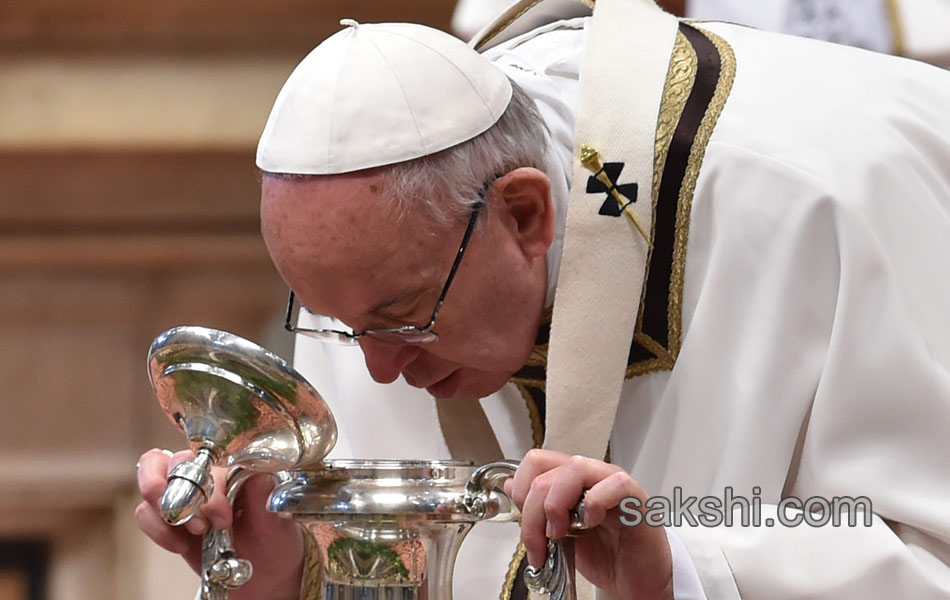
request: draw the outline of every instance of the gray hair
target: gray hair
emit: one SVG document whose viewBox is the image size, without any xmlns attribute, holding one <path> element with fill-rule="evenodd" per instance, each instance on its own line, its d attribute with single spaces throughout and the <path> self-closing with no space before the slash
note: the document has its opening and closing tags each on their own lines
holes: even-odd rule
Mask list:
<svg viewBox="0 0 950 600">
<path fill-rule="evenodd" d="M 542 170 L 547 146 L 547 128 L 531 98 L 515 83 L 511 82 L 513 90 L 509 104 L 499 120 L 486 131 L 471 139 L 434 154 L 380 168 L 380 174 L 389 186 L 388 193 L 396 202 L 401 218 L 410 213 L 416 213 L 439 225 L 446 225 L 469 213 L 472 206 L 479 198 L 484 186 L 494 178 L 520 167 L 532 167 Z M 266 173 L 263 175 L 294 180 L 304 180 L 325 175 L 310 175 Z"/>
<path fill-rule="evenodd" d="M 519 167 L 532 167 L 543 170 L 547 141 L 547 129 L 532 99 L 516 84 L 512 82 L 513 93 L 510 103 L 498 121 L 486 131 L 472 139 L 434 154 L 386 167 L 383 175 L 390 187 L 390 192 L 404 214 L 418 209 L 438 224 L 446 224 L 468 213 L 485 185 L 493 179 Z"/>
</svg>

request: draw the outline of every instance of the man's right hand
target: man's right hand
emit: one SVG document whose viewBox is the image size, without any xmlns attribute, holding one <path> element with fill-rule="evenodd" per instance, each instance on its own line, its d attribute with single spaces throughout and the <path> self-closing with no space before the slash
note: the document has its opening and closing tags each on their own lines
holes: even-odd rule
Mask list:
<svg viewBox="0 0 950 600">
<path fill-rule="evenodd" d="M 233 511 L 226 497 L 226 468 L 214 467 L 215 489 L 211 497 L 195 516 L 182 526 L 172 527 L 163 520 L 159 506 L 169 472 L 178 464 L 194 458 L 193 452 L 183 451 L 170 456 L 161 450 L 153 449 L 141 455 L 138 470 L 138 486 L 144 501 L 136 507 L 135 514 L 139 528 L 157 544 L 166 550 L 182 555 L 195 572 L 200 572 L 202 535 L 210 526 L 219 529 L 233 527 L 236 555 L 251 561 L 255 572 L 247 584 L 228 593 L 231 600 L 284 599 L 299 599 L 304 550 L 303 532 L 295 522 L 265 511 L 266 502 L 275 482 L 270 475 L 257 475 L 245 482 L 236 499 Z"/>
</svg>

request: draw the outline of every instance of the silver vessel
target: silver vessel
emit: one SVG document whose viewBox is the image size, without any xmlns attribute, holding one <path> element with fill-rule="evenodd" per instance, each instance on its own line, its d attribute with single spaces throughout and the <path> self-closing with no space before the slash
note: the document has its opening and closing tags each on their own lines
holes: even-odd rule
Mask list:
<svg viewBox="0 0 950 600">
<path fill-rule="evenodd" d="M 322 557 L 321 577 L 325 599 L 368 600 L 385 599 L 389 600 L 450 599 L 455 558 L 463 539 L 477 521 L 488 519 L 509 520 L 517 518 L 517 510 L 511 506 L 501 487 L 505 479 L 514 472 L 514 464 L 502 462 L 476 468 L 468 463 L 456 461 L 373 461 L 333 460 L 320 470 L 292 472 L 290 479 L 276 487 L 269 500 L 269 510 L 291 516 L 311 534 Z"/>
<path fill-rule="evenodd" d="M 503 491 L 503 482 L 515 472 L 516 462 L 498 462 L 478 467 L 460 461 L 324 460 L 335 444 L 337 431 L 333 416 L 319 393 L 283 359 L 249 341 L 227 332 L 186 325 L 163 332 L 152 344 L 148 358 L 149 377 L 164 413 L 185 435 L 195 458 L 173 468 L 160 507 L 166 521 L 174 526 L 187 522 L 213 493 L 212 466 L 230 466 L 225 493 L 232 503 L 244 481 L 255 472 L 273 473 L 279 482 L 268 500 L 268 509 L 295 519 L 311 535 L 320 556 L 320 582 L 323 600 L 452 600 L 452 577 L 456 555 L 464 538 L 476 522 L 484 520 L 516 520 L 519 514 Z M 203 538 L 201 600 L 225 600 L 229 590 L 243 585 L 253 574 L 252 564 L 236 555 L 230 530 L 210 530 Z M 548 563 L 541 569 L 527 569 L 528 586 L 557 600 L 574 598 L 572 554 L 560 543 L 549 545 Z"/>
</svg>

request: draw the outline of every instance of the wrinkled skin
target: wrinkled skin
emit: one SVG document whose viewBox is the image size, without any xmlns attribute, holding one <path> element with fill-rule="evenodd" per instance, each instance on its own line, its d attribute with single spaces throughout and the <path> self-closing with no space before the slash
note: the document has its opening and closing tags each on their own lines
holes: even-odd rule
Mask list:
<svg viewBox="0 0 950 600">
<path fill-rule="evenodd" d="M 576 568 L 594 584 L 619 598 L 652 599 L 673 599 L 672 558 L 665 531 L 660 527 L 652 527 L 644 523 L 634 527 L 621 525 L 619 503 L 626 497 L 638 497 L 642 508 L 649 496 L 636 480 L 618 466 L 589 458 L 545 450 L 532 450 L 523 459 L 514 477 L 506 483 L 506 491 L 522 511 L 522 538 L 531 566 L 540 567 L 545 560 L 547 539 L 560 539 L 567 535 L 571 512 L 583 498 L 585 506 L 585 526 L 592 529 L 577 537 L 575 544 Z"/>
<path fill-rule="evenodd" d="M 402 215 L 387 196 L 386 182 L 376 170 L 302 181 L 265 177 L 262 188 L 262 233 L 274 263 L 303 306 L 316 313 L 335 317 L 355 330 L 427 324 L 457 253 L 467 222 L 465 215 L 444 227 L 416 210 Z M 546 252 L 553 239 L 554 222 L 547 176 L 534 169 L 522 168 L 495 179 L 485 194 L 486 205 L 434 327 L 441 339 L 432 344 L 398 345 L 362 337 L 361 345 L 370 374 L 383 384 L 402 376 L 410 385 L 426 389 L 436 397 L 482 397 L 496 391 L 525 363 L 531 351 L 543 309 L 546 286 Z"/>
</svg>

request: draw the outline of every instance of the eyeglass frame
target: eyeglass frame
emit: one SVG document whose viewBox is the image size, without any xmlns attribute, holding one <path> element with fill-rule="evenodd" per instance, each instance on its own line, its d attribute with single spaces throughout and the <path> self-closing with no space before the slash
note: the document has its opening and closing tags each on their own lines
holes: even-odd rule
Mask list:
<svg viewBox="0 0 950 600">
<path fill-rule="evenodd" d="M 407 340 L 403 343 L 425 344 L 438 341 L 439 336 L 433 329 L 437 317 L 460 265 L 466 249 L 474 232 L 475 226 L 481 209 L 485 203 L 484 196 L 494 179 L 493 178 L 484 184 L 479 193 L 478 200 L 474 203 L 464 235 L 454 261 L 427 325 L 421 327 L 412 325 L 391 328 L 375 329 L 368 329 L 358 332 L 349 332 L 333 329 L 314 329 L 297 327 L 292 321 L 295 292 L 291 289 L 289 294 L 284 326 L 288 332 L 301 334 L 326 342 L 338 342 L 343 344 L 356 345 L 362 337 L 372 337 L 393 335 L 397 337 L 406 334 L 412 333 L 427 337 L 426 339 L 411 341 Z"/>
</svg>

